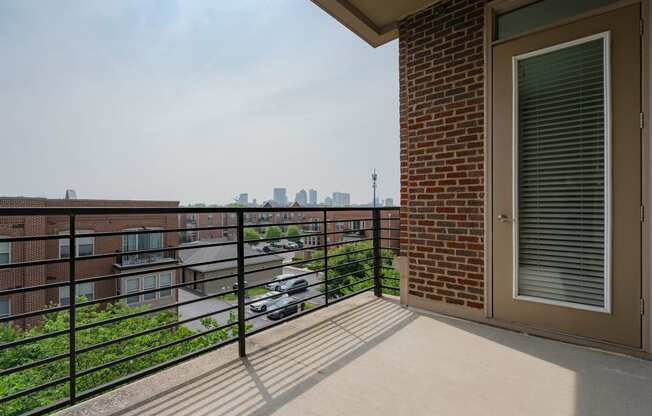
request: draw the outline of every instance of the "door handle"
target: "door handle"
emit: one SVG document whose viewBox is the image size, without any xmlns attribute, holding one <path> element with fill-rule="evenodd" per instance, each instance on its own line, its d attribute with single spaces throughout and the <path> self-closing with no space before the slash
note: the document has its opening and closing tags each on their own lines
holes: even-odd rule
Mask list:
<svg viewBox="0 0 652 416">
<path fill-rule="evenodd" d="M 497 219 L 501 222 L 505 223 L 512 222 L 512 220 L 505 214 L 499 214 L 497 217 Z"/>
</svg>

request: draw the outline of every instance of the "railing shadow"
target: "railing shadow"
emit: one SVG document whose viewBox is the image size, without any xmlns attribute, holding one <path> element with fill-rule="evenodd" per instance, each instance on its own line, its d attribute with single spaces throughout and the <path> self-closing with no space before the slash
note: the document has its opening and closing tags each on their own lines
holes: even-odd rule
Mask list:
<svg viewBox="0 0 652 416">
<path fill-rule="evenodd" d="M 416 315 L 393 303 L 377 299 L 373 299 L 305 329 L 297 331 L 278 341 L 263 345 L 244 359 L 237 359 L 189 380 L 113 414 L 118 415 L 173 415 L 177 416 L 192 415 L 198 416 L 217 415 L 268 415 L 312 388 L 330 375 L 366 353 L 415 319 Z M 248 339 L 248 344 L 257 345 L 257 338 Z"/>
</svg>

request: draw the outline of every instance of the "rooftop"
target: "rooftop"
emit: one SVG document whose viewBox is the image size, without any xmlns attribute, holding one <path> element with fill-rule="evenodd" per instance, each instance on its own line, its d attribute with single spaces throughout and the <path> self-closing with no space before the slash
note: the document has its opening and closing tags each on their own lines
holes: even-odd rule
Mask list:
<svg viewBox="0 0 652 416">
<path fill-rule="evenodd" d="M 231 345 L 62 411 L 58 415 L 175 415 L 389 415 L 646 415 L 652 415 L 652 362 L 572 345 L 402 307 L 394 298 L 376 298 L 371 294 L 364 294 L 248 338 L 248 358 L 237 359 L 237 345 Z"/>
<path fill-rule="evenodd" d="M 182 247 L 190 247 L 196 245 L 203 245 L 224 243 L 226 245 L 222 245 L 192 249 L 179 250 L 179 257 L 183 263 L 188 264 L 203 263 L 215 261 L 221 262 L 211 264 L 188 267 L 188 269 L 197 271 L 201 273 L 205 273 L 218 270 L 231 269 L 237 267 L 237 260 L 225 260 L 237 258 L 237 245 L 233 242 L 229 243 L 228 241 L 216 239 L 207 239 L 181 244 Z M 253 265 L 257 264 L 283 261 L 283 257 L 275 254 L 268 254 L 263 256 L 249 245 L 244 244 L 244 256 L 260 256 L 245 259 L 245 265 Z"/>
</svg>

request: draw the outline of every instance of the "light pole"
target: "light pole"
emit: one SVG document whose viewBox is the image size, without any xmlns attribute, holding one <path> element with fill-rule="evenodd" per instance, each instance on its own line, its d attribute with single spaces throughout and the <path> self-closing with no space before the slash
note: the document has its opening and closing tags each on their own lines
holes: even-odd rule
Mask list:
<svg viewBox="0 0 652 416">
<path fill-rule="evenodd" d="M 376 208 L 376 194 L 377 180 L 378 176 L 376 172 L 375 167 L 371 176 L 372 180 L 373 196 L 373 200 L 372 202 L 373 208 Z"/>
</svg>

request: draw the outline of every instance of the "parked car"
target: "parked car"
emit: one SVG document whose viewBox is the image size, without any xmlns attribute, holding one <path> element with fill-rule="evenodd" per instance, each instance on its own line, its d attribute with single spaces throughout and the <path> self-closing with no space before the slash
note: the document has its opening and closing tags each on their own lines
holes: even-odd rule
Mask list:
<svg viewBox="0 0 652 416">
<path fill-rule="evenodd" d="M 297 243 L 290 241 L 289 241 L 285 244 L 285 248 L 288 249 L 293 249 L 295 250 L 299 249 L 299 245 Z"/>
<path fill-rule="evenodd" d="M 282 274 L 278 275 L 268 282 L 265 287 L 269 290 L 275 291 L 279 291 L 278 289 L 281 285 L 285 283 L 285 282 L 280 280 L 291 278 L 296 275 L 292 273 L 288 273 L 286 274 Z"/>
<path fill-rule="evenodd" d="M 256 312 L 266 312 L 269 306 L 277 302 L 279 298 L 286 296 L 288 295 L 281 292 L 271 291 L 258 296 L 253 299 L 254 302 L 249 305 L 251 311 Z"/>
<path fill-rule="evenodd" d="M 271 251 L 271 250 L 268 244 L 262 243 L 261 243 L 256 246 L 256 250 L 259 252 L 264 253 L 270 253 Z"/>
<path fill-rule="evenodd" d="M 286 249 L 280 241 L 274 241 L 268 246 L 272 249 L 281 250 Z"/>
<path fill-rule="evenodd" d="M 284 292 L 290 294 L 302 292 L 307 290 L 308 283 L 306 279 L 300 278 L 296 278 L 298 279 L 293 279 L 282 282 L 278 285 L 276 290 L 280 292 Z"/>
<path fill-rule="evenodd" d="M 266 315 L 270 320 L 278 320 L 283 318 L 294 314 L 298 312 L 299 308 L 298 304 L 292 302 L 297 302 L 297 299 L 290 297 L 282 297 L 274 303 L 269 305 L 269 309 L 273 311 Z"/>
</svg>

